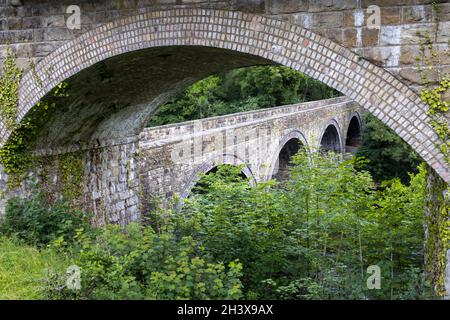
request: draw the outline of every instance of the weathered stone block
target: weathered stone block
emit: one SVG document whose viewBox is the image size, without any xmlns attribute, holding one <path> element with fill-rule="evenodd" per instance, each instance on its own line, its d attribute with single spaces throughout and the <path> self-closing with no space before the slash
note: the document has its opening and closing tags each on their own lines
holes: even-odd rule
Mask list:
<svg viewBox="0 0 450 320">
<path fill-rule="evenodd" d="M 447 22 L 443 22 L 439 23 L 437 37 L 436 41 L 440 43 L 448 43 L 449 40 L 450 42 L 450 21 L 445 21 Z"/>
<path fill-rule="evenodd" d="M 309 9 L 311 12 L 320 11 L 331 11 L 340 10 L 351 9 L 355 9 L 357 5 L 356 1 L 338 0 L 310 0 L 309 3 Z"/>
<path fill-rule="evenodd" d="M 401 22 L 401 8 L 389 7 L 383 7 L 380 12 L 381 16 L 381 24 L 384 25 L 393 25 L 400 24 Z"/>
<path fill-rule="evenodd" d="M 269 13 L 274 14 L 287 13 L 291 13 L 303 11 L 307 11 L 308 9 L 308 0 L 270 0 L 269 3 L 268 7 Z"/>
<path fill-rule="evenodd" d="M 362 27 L 361 32 L 362 46 L 365 47 L 373 46 L 377 46 L 379 41 L 379 33 L 380 33 L 379 29 L 375 29 L 363 28 Z"/>
<path fill-rule="evenodd" d="M 433 33 L 434 27 L 432 24 L 413 24 L 415 25 L 393 26 L 381 26 L 380 33 L 380 45 L 388 45 L 411 44 L 419 44 L 422 38 L 419 34 L 427 32 L 432 37 L 432 41 L 434 41 L 433 37 Z"/>
<path fill-rule="evenodd" d="M 232 5 L 232 8 L 236 10 L 245 11 L 243 12 L 260 13 L 264 13 L 265 11 L 265 0 L 233 0 L 231 1 Z"/>
<path fill-rule="evenodd" d="M 430 6 L 413 6 L 411 7 L 403 7 L 402 10 L 402 22 L 405 23 L 429 22 L 432 21 L 432 7 Z"/>
<path fill-rule="evenodd" d="M 344 14 L 341 12 L 322 12 L 320 13 L 308 14 L 304 16 L 303 22 L 304 28 L 331 28 L 342 27 L 344 24 Z"/>
</svg>

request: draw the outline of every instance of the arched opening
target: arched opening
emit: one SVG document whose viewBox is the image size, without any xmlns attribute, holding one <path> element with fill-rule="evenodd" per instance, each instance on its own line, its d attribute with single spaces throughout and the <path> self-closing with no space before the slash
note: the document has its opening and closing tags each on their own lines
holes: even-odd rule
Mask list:
<svg viewBox="0 0 450 320">
<path fill-rule="evenodd" d="M 335 125 L 331 124 L 326 128 L 326 129 L 322 137 L 320 144 L 320 151 L 323 152 L 329 152 L 340 153 L 341 151 L 341 147 L 339 134 L 337 129 Z"/>
<path fill-rule="evenodd" d="M 17 121 L 22 121 L 32 108 L 60 83 L 108 58 L 118 57 L 122 54 L 143 49 L 173 48 L 181 46 L 228 49 L 250 57 L 251 63 L 239 63 L 240 66 L 260 64 L 283 64 L 320 80 L 351 98 L 391 127 L 401 138 L 409 143 L 445 180 L 449 182 L 448 166 L 439 150 L 433 146 L 438 139 L 432 130 L 420 130 L 424 134 L 413 134 L 420 126 L 430 127 L 423 119 L 426 114 L 419 97 L 409 88 L 389 73 L 335 43 L 298 26 L 267 16 L 209 9 L 199 10 L 181 9 L 153 12 L 126 18 L 95 28 L 54 51 L 38 63 L 35 69 L 26 73 L 21 86 Z M 194 72 L 186 69 L 187 63 L 181 60 L 175 65 L 169 62 L 173 73 L 159 65 L 155 66 L 167 83 L 156 85 L 159 76 L 141 80 L 135 77 L 128 81 L 123 80 L 115 92 L 117 97 L 103 101 L 102 97 L 98 97 L 98 106 L 92 107 L 88 102 L 80 115 L 75 112 L 80 109 L 77 100 L 66 108 L 66 115 L 75 114 L 60 121 L 56 119 L 51 131 L 40 141 L 42 146 L 58 147 L 67 143 L 80 144 L 82 140 L 92 144 L 104 138 L 121 137 L 122 133 L 134 133 L 146 122 L 141 120 L 151 113 L 157 105 L 161 105 L 182 88 L 213 72 L 201 72 L 204 66 L 209 68 L 210 59 L 203 62 L 197 60 L 198 55 L 194 55 Z M 99 69 L 99 76 L 91 87 L 111 83 L 111 76 L 122 78 L 107 66 Z M 121 90 L 124 86 L 138 91 L 131 100 L 121 98 Z M 7 141 L 11 133 L 2 125 L 1 144 Z M 160 52 L 154 58 L 171 60 L 175 55 Z M 220 69 L 235 59 L 225 59 L 216 63 Z M 89 89 L 82 93 L 85 98 L 99 96 Z M 83 118 L 78 116 L 84 116 L 83 126 L 65 120 Z M 128 74 L 132 74 L 127 66 L 116 64 L 117 68 Z M 137 63 L 137 71 L 147 76 L 151 74 Z M 58 128 L 66 128 L 67 134 L 58 135 Z M 57 72 L 50 72 L 54 66 L 58 66 Z M 148 85 L 152 90 L 146 90 L 141 85 Z M 154 59 L 144 59 L 153 65 Z M 184 71 L 186 77 L 175 74 Z M 45 81 L 36 81 L 36 75 Z M 96 112 L 93 117 L 88 116 L 90 112 Z M 125 40 L 128 34 L 136 35 Z M 271 28 L 272 32 L 260 32 Z M 425 142 L 431 146 L 424 149 Z"/>
<path fill-rule="evenodd" d="M 362 142 L 362 133 L 361 124 L 357 116 L 353 116 L 350 122 L 347 133 L 345 148 L 345 152 L 348 153 L 354 154 L 355 153 Z"/>
<path fill-rule="evenodd" d="M 275 165 L 274 172 L 272 178 L 278 181 L 285 181 L 289 179 L 289 169 L 292 165 L 292 157 L 299 152 L 300 148 L 302 148 L 303 144 L 300 140 L 296 138 L 292 138 L 286 143 L 280 151 L 277 161 Z"/>
<path fill-rule="evenodd" d="M 214 174 L 214 178 L 226 183 L 238 183 L 244 181 L 248 181 L 250 187 L 250 177 L 247 176 L 244 170 L 241 166 L 237 166 L 228 164 L 223 164 L 225 165 L 216 166 L 211 169 L 203 174 L 197 175 L 197 180 L 192 188 L 189 193 L 188 196 L 200 194 L 205 194 L 209 192 L 211 187 L 211 178 Z M 238 172 L 239 168 L 241 170 Z"/>
</svg>

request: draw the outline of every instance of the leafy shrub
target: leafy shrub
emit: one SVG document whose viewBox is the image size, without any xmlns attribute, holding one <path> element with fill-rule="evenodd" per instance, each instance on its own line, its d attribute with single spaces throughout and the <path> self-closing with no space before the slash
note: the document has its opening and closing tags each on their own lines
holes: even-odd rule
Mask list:
<svg viewBox="0 0 450 320">
<path fill-rule="evenodd" d="M 17 197 L 9 200 L 6 206 L 5 215 L 0 221 L 0 234 L 9 236 L 14 235 L 27 243 L 32 245 L 43 246 L 49 244 L 57 239 L 61 242 L 69 243 L 73 241 L 77 229 L 90 229 L 90 215 L 80 210 L 73 210 L 68 203 L 61 200 L 52 205 L 48 204 L 43 192 L 37 190 L 28 198 L 21 198 Z"/>
<path fill-rule="evenodd" d="M 202 192 L 192 195 L 185 204 L 181 213 L 174 212 L 167 220 L 167 213 L 163 222 L 182 236 L 189 235 L 200 241 L 214 260 L 227 262 L 237 259 L 243 264 L 243 281 L 245 297 L 255 299 L 400 299 L 407 297 L 429 297 L 427 284 L 423 283 L 422 274 L 410 272 L 422 268 L 424 235 L 423 227 L 425 167 L 420 167 L 420 174 L 410 176 L 411 185 L 403 185 L 399 178 L 384 185 L 382 190 L 377 190 L 369 173 L 354 169 L 361 162 L 357 157 L 343 162 L 337 155 L 329 154 L 324 155 L 302 151 L 292 159 L 295 165 L 291 168 L 291 179 L 283 184 L 283 188 L 275 188 L 275 182 L 262 183 L 250 188 L 248 182 L 239 178 L 241 167 L 221 166 L 215 174 L 207 174 L 199 183 Z M 382 290 L 368 290 L 366 283 L 368 276 L 366 270 L 369 265 L 379 265 L 382 272 Z"/>
<path fill-rule="evenodd" d="M 124 231 L 117 226 L 109 226 L 102 230 L 94 237 L 80 237 L 81 250 L 75 264 L 81 268 L 81 291 L 73 292 L 64 287 L 65 277 L 64 273 L 59 275 L 59 279 L 50 281 L 54 287 L 48 287 L 48 295 L 53 298 L 104 299 L 236 299 L 241 297 L 242 286 L 239 279 L 241 275 L 241 265 L 233 261 L 229 263 L 227 268 L 223 263 L 215 263 L 211 262 L 201 246 L 190 237 L 177 238 L 173 234 L 167 233 L 157 234 L 151 228 L 147 228 L 131 223 Z"/>
</svg>

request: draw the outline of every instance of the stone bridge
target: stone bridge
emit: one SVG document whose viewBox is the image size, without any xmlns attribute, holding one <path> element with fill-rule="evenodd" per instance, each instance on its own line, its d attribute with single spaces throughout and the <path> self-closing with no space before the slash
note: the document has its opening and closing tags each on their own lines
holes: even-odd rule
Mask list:
<svg viewBox="0 0 450 320">
<path fill-rule="evenodd" d="M 74 203 L 95 214 L 95 225 L 114 223 L 123 225 L 141 218 L 156 201 L 163 203 L 172 196 L 187 197 L 201 173 L 207 173 L 221 164 L 243 165 L 243 172 L 253 184 L 273 178 L 283 180 L 292 157 L 302 145 L 310 150 L 322 150 L 340 153 L 352 153 L 360 143 L 363 123 L 361 117 L 362 108 L 349 98 L 340 97 L 331 99 L 210 118 L 188 122 L 144 129 L 140 134 L 127 139 L 109 140 L 108 144 L 99 148 L 73 149 L 47 149 L 35 150 L 35 154 L 45 161 L 45 166 L 36 169 L 34 175 L 44 186 L 48 196 L 63 194 L 68 190 L 76 188 Z M 67 184 L 64 169 L 66 161 L 79 162 L 77 185 Z M 21 195 L 32 191 L 33 185 L 25 185 L 15 192 Z M 1 182 L 3 189 L 7 185 L 4 178 Z M 70 181 L 78 173 L 70 173 Z M 10 189 L 7 196 L 16 195 Z"/>
<path fill-rule="evenodd" d="M 139 166 L 143 195 L 142 200 L 144 205 L 155 196 L 170 197 L 175 194 L 186 198 L 201 173 L 207 173 L 220 164 L 244 165 L 243 173 L 254 183 L 275 178 L 281 179 L 293 155 L 298 151 L 301 145 L 317 150 L 322 149 L 339 153 L 354 150 L 361 138 L 362 124 L 360 113 L 362 109 L 354 102 L 345 97 L 242 113 L 177 124 L 145 129 L 139 136 Z"/>
<path fill-rule="evenodd" d="M 80 203 L 95 211 L 98 225 L 110 221 L 124 223 L 139 217 L 140 192 L 171 194 L 178 191 L 185 196 L 193 182 L 194 172 L 208 170 L 215 162 L 214 158 L 202 165 L 192 160 L 185 171 L 192 175 L 179 175 L 167 168 L 158 167 L 158 161 L 167 160 L 169 147 L 185 129 L 185 136 L 195 135 L 188 124 L 141 131 L 156 109 L 189 85 L 209 75 L 245 66 L 281 64 L 302 72 L 336 89 L 389 126 L 419 154 L 448 185 L 450 181 L 450 167 L 437 147 L 438 138 L 429 124 L 426 107 L 417 94 L 424 82 L 417 69 L 417 57 L 421 55 L 421 34 L 442 53 L 431 67 L 421 64 L 430 80 L 437 80 L 438 74 L 449 73 L 450 7 L 449 1 L 412 0 L 99 0 L 0 0 L 0 63 L 4 59 L 9 45 L 16 51 L 19 63 L 26 68 L 20 87 L 16 121 L 20 123 L 36 111 L 39 101 L 53 100 L 52 90 L 62 82 L 68 83 L 68 96 L 56 98 L 56 108 L 29 144 L 29 148 L 46 159 L 46 169 L 38 168 L 34 174 L 45 183 L 48 193 L 53 194 L 70 191 L 78 197 Z M 264 127 L 252 115 L 261 116 L 274 125 L 275 142 L 266 153 L 274 158 L 284 139 L 296 138 L 308 145 L 317 145 L 324 128 L 335 111 L 348 120 L 336 120 L 334 132 L 325 132 L 324 148 L 342 150 L 345 133 L 353 104 L 346 99 L 312 111 L 300 111 L 296 106 L 236 116 L 243 121 L 242 126 Z M 239 159 L 227 152 L 222 162 L 238 163 L 250 160 L 245 172 L 257 181 L 274 175 L 273 158 L 267 167 L 249 155 Z M 212 119 L 202 121 L 202 130 L 221 132 L 223 126 L 230 126 L 235 133 L 240 130 L 232 115 L 221 124 Z M 316 129 L 305 127 L 303 121 L 284 127 L 300 131 L 283 132 L 281 123 L 321 113 L 324 119 L 315 119 Z M 70 5 L 79 6 L 81 23 L 75 30 L 68 29 L 67 20 L 74 21 L 74 12 L 66 13 Z M 3 119 L 0 124 L 0 147 L 5 145 L 12 133 Z M 380 9 L 380 25 L 375 28 L 369 22 L 373 14 L 368 8 L 373 4 Z M 79 174 L 82 185 L 69 188 L 61 186 L 61 181 L 78 182 L 73 175 Z M 66 176 L 63 163 L 78 166 L 80 172 Z M 294 147 L 289 144 L 278 161 L 281 167 Z M 7 190 L 7 194 L 22 193 L 29 189 L 25 183 L 17 190 Z M 276 114 L 283 110 L 293 114 L 278 119 Z M 5 189 L 6 174 L 0 174 L 1 189 Z M 138 172 L 141 161 L 149 168 L 148 172 Z M 161 138 L 164 132 L 173 133 L 173 137 Z M 140 143 L 138 137 L 153 140 Z M 435 208 L 432 214 L 440 215 L 441 210 Z"/>
<path fill-rule="evenodd" d="M 450 19 L 450 7 L 446 0 L 433 7 L 428 0 L 285 0 L 242 0 L 220 1 L 211 0 L 93 1 L 84 0 L 56 1 L 0 0 L 0 57 L 4 57 L 7 43 L 11 44 L 24 64 L 31 59 L 37 65 L 25 74 L 21 85 L 17 119 L 18 123 L 62 81 L 68 82 L 71 92 L 37 136 L 36 148 L 55 149 L 87 145 L 95 147 L 138 134 L 155 109 L 188 85 L 208 75 L 238 67 L 261 64 L 282 64 L 300 71 L 340 91 L 383 121 L 416 150 L 446 182 L 450 181 L 449 167 L 436 145 L 438 139 L 428 123 L 427 110 L 415 91 L 421 86 L 421 79 L 415 70 L 416 58 L 420 53 L 419 31 L 427 32 L 432 43 L 443 50 L 448 47 Z M 69 15 L 65 13 L 69 5 L 79 5 L 81 22 L 80 29 L 70 30 L 67 26 Z M 380 7 L 381 26 L 375 29 L 368 22 L 371 14 L 366 11 L 371 4 Z M 428 70 L 431 77 L 449 70 L 449 57 L 444 53 L 438 65 Z M 0 145 L 4 144 L 11 132 L 5 125 L 0 125 Z"/>
</svg>

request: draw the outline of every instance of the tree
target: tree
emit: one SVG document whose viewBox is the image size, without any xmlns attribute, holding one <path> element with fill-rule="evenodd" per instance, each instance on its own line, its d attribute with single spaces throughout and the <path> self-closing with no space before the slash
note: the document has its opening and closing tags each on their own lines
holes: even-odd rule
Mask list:
<svg viewBox="0 0 450 320">
<path fill-rule="evenodd" d="M 359 168 L 370 171 L 375 180 L 380 182 L 385 180 L 389 180 L 395 178 L 400 178 L 403 183 L 409 182 L 409 177 L 408 173 L 417 173 L 419 164 L 423 161 L 417 153 L 392 130 L 385 125 L 373 115 L 367 113 L 364 115 L 365 127 L 363 133 L 363 141 L 356 154 L 357 157 L 364 157 L 370 161 L 364 164 Z"/>
<path fill-rule="evenodd" d="M 173 101 L 162 106 L 158 110 L 149 121 L 149 126 L 155 126 L 205 118 L 283 105 L 322 99 L 338 96 L 338 92 L 322 83 L 312 79 L 301 73 L 289 68 L 280 66 L 258 66 L 237 69 L 223 74 L 211 76 L 197 82 L 188 88 Z"/>
</svg>

